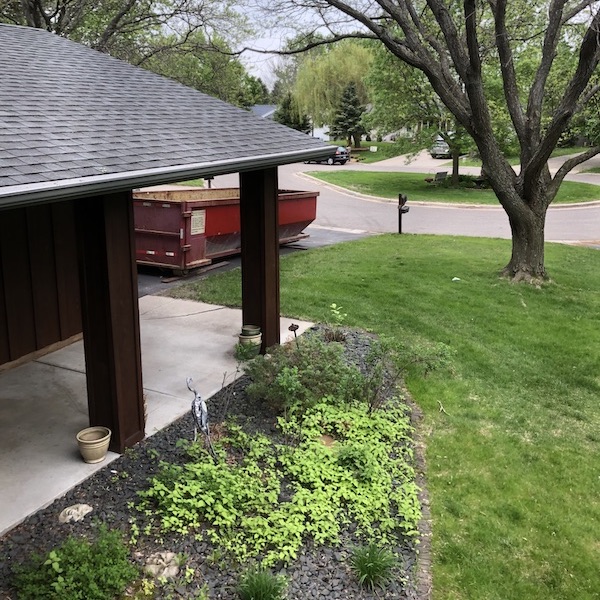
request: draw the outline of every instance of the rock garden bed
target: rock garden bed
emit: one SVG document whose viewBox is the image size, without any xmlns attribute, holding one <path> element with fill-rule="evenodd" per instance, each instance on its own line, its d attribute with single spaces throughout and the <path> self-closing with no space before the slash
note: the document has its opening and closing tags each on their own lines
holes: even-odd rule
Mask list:
<svg viewBox="0 0 600 600">
<path fill-rule="evenodd" d="M 120 575 L 127 584 L 117 582 L 116 559 L 111 559 L 105 579 L 114 577 L 118 598 L 242 599 L 240 585 L 249 574 L 275 574 L 288 599 L 423 599 L 418 590 L 417 563 L 421 506 L 416 482 L 412 414 L 397 386 L 397 374 L 389 360 L 390 351 L 365 333 L 322 326 L 309 333 L 307 338 L 265 358 L 261 357 L 249 363 L 246 374 L 208 400 L 213 456 L 201 431 L 195 439 L 195 423 L 191 413 L 147 439 L 0 539 L 0 598 L 111 598 L 101 591 L 68 596 L 69 560 L 84 562 L 87 558 L 68 558 L 62 548 L 66 540 L 92 540 L 115 531 L 127 564 Z M 36 565 L 28 580 L 34 595 L 17 594 L 13 572 L 19 565 Z M 79 521 L 59 522 L 61 511 L 78 503 L 92 507 Z M 376 553 L 365 562 L 382 570 L 379 580 L 359 558 L 368 551 Z M 42 571 L 55 577 L 41 596 L 39 578 Z M 105 569 L 103 565 L 81 568 L 86 571 Z"/>
</svg>

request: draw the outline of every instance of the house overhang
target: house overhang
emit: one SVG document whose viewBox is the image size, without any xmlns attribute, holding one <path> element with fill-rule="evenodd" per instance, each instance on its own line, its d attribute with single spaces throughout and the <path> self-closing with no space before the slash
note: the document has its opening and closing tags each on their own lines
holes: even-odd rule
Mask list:
<svg viewBox="0 0 600 600">
<path fill-rule="evenodd" d="M 218 161 L 161 167 L 153 169 L 113 173 L 102 175 L 10 186 L 0 188 L 0 210 L 64 200 L 81 197 L 86 197 L 149 186 L 229 173 L 255 171 L 292 163 L 323 158 L 331 155 L 331 145 L 316 148 L 269 155 L 244 157 Z"/>
</svg>

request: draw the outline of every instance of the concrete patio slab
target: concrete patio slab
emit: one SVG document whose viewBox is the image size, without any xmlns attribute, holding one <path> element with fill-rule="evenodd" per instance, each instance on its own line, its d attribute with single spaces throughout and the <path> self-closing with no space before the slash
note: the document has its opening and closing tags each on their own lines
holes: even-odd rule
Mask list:
<svg viewBox="0 0 600 600">
<path fill-rule="evenodd" d="M 0 374 L 0 536 L 29 515 L 46 506 L 92 474 L 119 456 L 110 452 L 105 462 L 95 465 L 85 464 L 79 455 L 75 438 L 76 433 L 89 425 L 88 418 L 83 342 L 79 341 L 59 350 Z M 236 370 L 234 349 L 242 323 L 241 310 L 158 296 L 146 296 L 139 299 L 144 390 L 147 410 L 146 435 L 150 435 L 163 428 L 189 410 L 192 396 L 186 385 L 186 377 L 192 377 L 196 388 L 206 399 L 233 380 Z M 293 320 L 281 318 L 281 339 L 285 342 L 290 336 L 288 328 Z M 312 324 L 294 320 L 300 327 L 299 334 Z"/>
</svg>

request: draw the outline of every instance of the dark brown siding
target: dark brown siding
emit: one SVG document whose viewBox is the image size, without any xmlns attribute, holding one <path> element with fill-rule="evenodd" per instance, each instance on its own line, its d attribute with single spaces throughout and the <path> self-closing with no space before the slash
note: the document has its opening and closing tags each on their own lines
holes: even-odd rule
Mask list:
<svg viewBox="0 0 600 600">
<path fill-rule="evenodd" d="M 75 231 L 72 202 L 9 210 L 0 212 L 0 364 L 12 361 L 66 339 L 81 331 L 81 324 Z"/>
</svg>

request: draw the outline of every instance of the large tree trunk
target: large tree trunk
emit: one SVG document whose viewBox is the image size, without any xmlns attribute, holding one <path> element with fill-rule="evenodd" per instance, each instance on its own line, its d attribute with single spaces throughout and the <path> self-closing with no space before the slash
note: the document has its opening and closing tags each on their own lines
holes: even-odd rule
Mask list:
<svg viewBox="0 0 600 600">
<path fill-rule="evenodd" d="M 508 217 L 512 234 L 512 252 L 510 261 L 503 270 L 503 274 L 515 281 L 523 281 L 538 282 L 547 279 L 544 262 L 544 234 L 545 213 L 540 216 L 530 212 L 524 216 L 522 211 L 518 217 Z"/>
<path fill-rule="evenodd" d="M 459 186 L 459 169 L 460 153 L 458 148 L 452 148 L 452 184 L 455 188 Z"/>
</svg>

